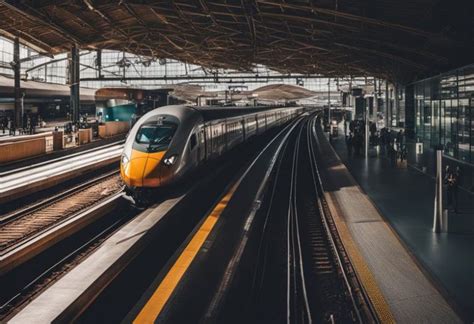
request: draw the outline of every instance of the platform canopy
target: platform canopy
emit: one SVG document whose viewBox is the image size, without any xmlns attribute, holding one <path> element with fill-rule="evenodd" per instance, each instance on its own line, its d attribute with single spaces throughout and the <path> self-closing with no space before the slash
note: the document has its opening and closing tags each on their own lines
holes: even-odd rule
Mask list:
<svg viewBox="0 0 474 324">
<path fill-rule="evenodd" d="M 123 50 L 140 55 L 161 58 L 172 58 L 212 68 L 229 68 L 250 71 L 255 64 L 262 64 L 278 71 L 332 76 L 367 75 L 406 81 L 437 73 L 471 62 L 474 55 L 474 28 L 473 1 L 451 0 L 305 0 L 214 0 L 210 1 L 202 0 L 118 0 L 114 1 L 92 0 L 0 0 L 0 29 L 4 36 L 11 37 L 19 36 L 21 40 L 39 50 L 55 54 L 69 50 L 74 42 L 84 49 L 108 49 Z"/>
</svg>

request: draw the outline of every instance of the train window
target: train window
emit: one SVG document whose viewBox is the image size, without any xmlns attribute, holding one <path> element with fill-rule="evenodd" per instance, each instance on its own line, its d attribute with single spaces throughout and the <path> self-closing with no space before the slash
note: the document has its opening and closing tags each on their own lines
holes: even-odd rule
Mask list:
<svg viewBox="0 0 474 324">
<path fill-rule="evenodd" d="M 197 144 L 196 134 L 192 134 L 190 140 L 190 148 L 192 151 Z"/>
<path fill-rule="evenodd" d="M 177 128 L 177 124 L 172 122 L 162 121 L 160 123 L 154 122 L 148 123 L 144 123 L 139 129 L 135 138 L 136 143 L 146 146 L 146 150 L 149 152 L 155 152 L 162 151 L 167 149 L 170 143 Z"/>
</svg>

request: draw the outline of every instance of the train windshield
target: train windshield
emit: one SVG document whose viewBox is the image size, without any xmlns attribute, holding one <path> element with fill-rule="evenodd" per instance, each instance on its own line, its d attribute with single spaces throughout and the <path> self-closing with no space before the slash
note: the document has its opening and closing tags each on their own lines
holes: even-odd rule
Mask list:
<svg viewBox="0 0 474 324">
<path fill-rule="evenodd" d="M 140 144 L 146 148 L 148 152 L 156 152 L 166 150 L 168 147 L 178 126 L 176 123 L 162 120 L 157 121 L 149 122 L 143 124 L 138 131 L 135 139 L 136 143 Z"/>
</svg>

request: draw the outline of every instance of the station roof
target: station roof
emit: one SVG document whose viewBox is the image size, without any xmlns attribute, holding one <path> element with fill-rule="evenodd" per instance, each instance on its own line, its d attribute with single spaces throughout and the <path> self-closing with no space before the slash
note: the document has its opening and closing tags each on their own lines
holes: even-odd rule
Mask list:
<svg viewBox="0 0 474 324">
<path fill-rule="evenodd" d="M 372 75 L 393 80 L 412 80 L 418 77 L 432 75 L 470 62 L 474 56 L 474 1 L 450 0 L 413 0 L 409 1 L 391 0 L 296 0 L 292 1 L 274 0 L 178 0 L 168 1 L 126 0 L 116 1 L 94 0 L 6 0 L 0 2 L 0 33 L 8 37 L 20 36 L 21 40 L 39 50 L 54 54 L 69 50 L 74 42 L 84 49 L 108 49 L 123 50 L 140 55 L 176 59 L 213 68 L 229 68 L 250 71 L 255 64 L 263 64 L 277 71 L 310 74 L 316 73 L 329 76 Z"/>
<path fill-rule="evenodd" d="M 260 101 L 284 101 L 295 100 L 313 97 L 320 95 L 320 93 L 306 89 L 300 86 L 284 84 L 272 84 L 260 87 L 253 90 L 245 90 L 234 92 L 230 95 L 224 91 L 207 91 L 199 85 L 185 84 L 172 85 L 173 89 L 172 94 L 176 98 L 190 102 L 195 102 L 197 97 L 203 97 L 219 99 L 225 99 L 234 101 L 245 100 L 252 98 L 257 99 Z M 324 92 L 323 96 L 327 96 L 327 92 Z"/>
</svg>

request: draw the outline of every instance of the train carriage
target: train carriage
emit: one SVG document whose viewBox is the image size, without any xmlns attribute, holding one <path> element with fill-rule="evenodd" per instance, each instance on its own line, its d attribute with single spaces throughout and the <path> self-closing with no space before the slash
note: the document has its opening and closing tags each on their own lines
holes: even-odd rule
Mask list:
<svg viewBox="0 0 474 324">
<path fill-rule="evenodd" d="M 244 108 L 204 107 L 197 107 L 180 105 L 162 107 L 149 112 L 138 121 L 131 130 L 126 141 L 121 159 L 121 176 L 126 185 L 126 190 L 136 201 L 145 202 L 152 189 L 169 185 L 178 181 L 188 173 L 209 160 L 215 159 L 229 150 L 255 136 L 284 123 L 297 116 L 305 110 L 301 107 L 248 107 Z"/>
</svg>

